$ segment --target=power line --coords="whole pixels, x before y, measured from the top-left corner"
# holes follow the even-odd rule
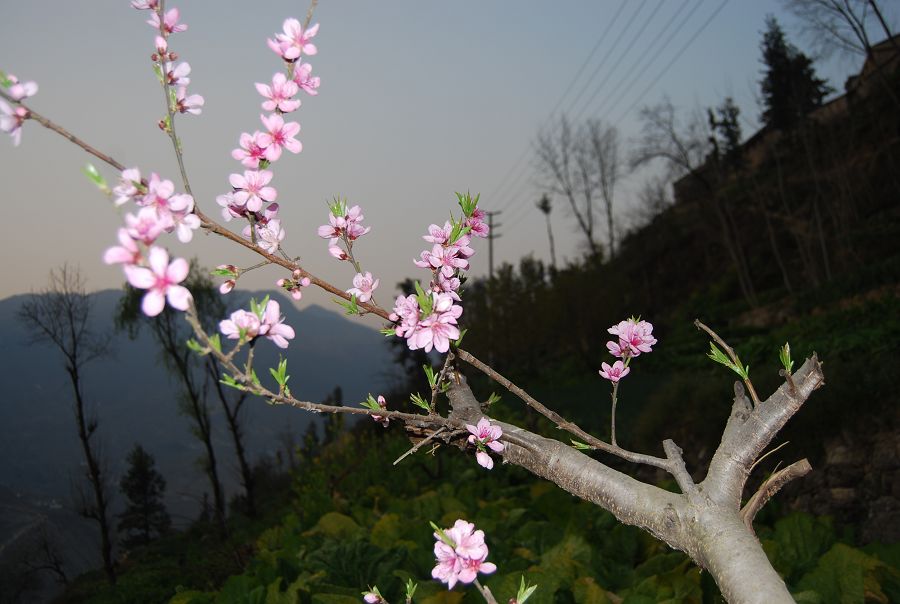
[[[581,65],[545,121],[544,125],[548,124],[573,88],[589,63],[605,40],[607,35],[618,19],[627,3],[627,0],[622,0],[621,4],[613,17],[609,22],[603,33],[599,37],[596,43],[586,58]],[[530,150],[527,146],[518,158],[506,173],[499,183],[486,198],[490,199],[505,187],[508,180],[528,156]]]
[[[636,61],[628,71],[633,75],[625,88],[619,87],[608,95],[602,105],[598,104],[596,108],[608,106],[607,112],[611,113],[627,95],[631,89],[657,60],[675,37],[684,27],[702,4],[705,0],[699,0],[684,18],[647,62],[643,63],[642,67],[636,72],[636,68],[656,45],[656,41],[660,41],[667,31],[674,23],[677,18],[688,6],[687,2],[670,18],[665,28],[655,38],[655,42],[646,47],[640,58]],[[606,105],[613,97],[618,92],[613,105]],[[594,110],[595,114],[600,112]]]
[[[657,13],[665,0],[659,0],[649,19],[644,20],[642,25],[636,35],[632,37],[628,46],[622,56],[622,60],[618,61],[613,69],[608,72],[606,76],[594,90],[591,96],[579,112],[577,117],[574,121],[578,121],[593,101],[601,91],[603,91],[606,84],[618,66],[623,64],[624,58],[628,56],[634,46],[646,30],[648,26],[653,19],[653,15]]]
[[[637,105],[668,71],[701,34],[721,11],[730,0],[724,0],[684,45],[679,50],[672,58],[659,74],[640,94],[628,109],[624,111],[614,123],[617,127],[621,122]]]
[[[606,60],[613,56],[615,50],[619,44],[647,3],[647,0],[643,0],[636,11],[631,16],[626,24],[620,31],[616,39],[603,59],[597,66],[579,93],[572,102],[569,107],[570,112],[577,104],[586,90],[588,90],[596,78],[602,67],[606,64]],[[646,21],[638,34],[632,37],[631,42],[622,54],[616,65],[621,64],[621,59],[625,57],[631,49],[637,39],[646,27],[647,23]],[[507,194],[504,201],[500,206],[500,210],[506,210],[515,202],[516,198]],[[530,149],[526,148],[516,165],[521,165],[523,160],[526,158]],[[610,75],[615,72],[615,66],[602,81],[601,86],[608,80]],[[524,167],[517,172],[520,174],[524,173]],[[657,9],[661,6],[664,0],[660,0]],[[523,186],[520,184],[519,189]]]

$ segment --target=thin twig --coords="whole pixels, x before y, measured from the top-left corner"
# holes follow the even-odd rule
[[[392,465],[396,465],[408,456],[413,454],[426,444],[448,429],[446,427],[442,427],[437,430],[419,442],[395,460]]]
[[[616,433],[616,417],[617,395],[618,382],[614,382],[611,397],[611,443],[613,446],[617,446]]]
[[[437,397],[440,392],[440,385],[446,377],[446,374],[455,356],[452,351],[448,351],[443,366],[438,375],[432,388],[431,408],[434,409],[435,407]]]
[[[652,456],[629,451],[605,442],[589,434],[575,424],[566,420],[557,413],[551,410],[535,399],[522,389],[465,350],[457,348],[457,357],[477,368],[499,384],[520,398],[530,407],[557,425],[557,427],[579,437],[588,445],[595,449],[609,453],[631,462],[645,464],[665,470],[671,473],[673,469],[669,460]]]
[[[168,78],[167,65],[168,63],[163,56],[159,56],[159,61],[162,74],[162,82],[166,105],[168,118],[168,128],[165,130],[171,139],[184,186],[185,192],[193,197],[184,163],[183,152],[175,130],[175,117],[176,109],[171,102],[170,89]],[[165,0],[160,0],[156,9],[159,22],[159,33],[162,38],[167,40],[169,35],[165,27]]]
[[[748,476],[752,473],[753,469],[767,457],[776,452],[783,447],[787,445],[791,441],[786,441],[773,449],[764,454],[751,465],[747,472]]]
[[[695,320],[694,323],[697,328],[706,332],[709,336],[713,338],[715,342],[721,346],[727,354],[734,365],[742,369],[740,360],[732,348],[714,331],[699,320]],[[749,391],[755,407],[759,405],[760,401],[749,377],[743,380]]]
[[[495,598],[489,588],[481,585],[477,578],[473,581],[481,594],[484,598],[487,604],[499,604]]]

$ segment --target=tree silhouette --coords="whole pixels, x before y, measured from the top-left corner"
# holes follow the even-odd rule
[[[154,458],[136,443],[127,458],[128,467],[127,473],[121,478],[119,485],[128,502],[126,509],[118,515],[119,520],[118,529],[126,534],[121,543],[127,547],[146,545],[156,537],[164,535],[171,527],[171,520],[163,502],[166,485],[164,478],[155,468]]]
[[[39,293],[30,295],[17,314],[28,329],[32,342],[48,342],[62,353],[66,371],[70,379],[74,397],[73,409],[79,438],[84,456],[91,494],[80,492],[79,511],[83,516],[97,522],[101,535],[101,553],[107,578],[110,584],[115,584],[116,579],[112,549],[111,527],[108,516],[109,496],[99,445],[95,436],[99,421],[88,407],[83,388],[82,371],[86,364],[108,353],[108,337],[94,332],[90,325],[90,315],[93,303],[90,295],[86,293],[84,279],[78,269],[65,265],[50,272],[48,288]]]

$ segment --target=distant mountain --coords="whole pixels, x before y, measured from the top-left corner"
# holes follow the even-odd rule
[[[157,466],[168,482],[167,500],[175,519],[195,516],[208,482],[195,461],[201,456],[201,445],[189,432],[189,422],[177,412],[178,385],[160,363],[158,352],[146,328],[132,341],[123,333],[115,333],[112,322],[122,292],[109,290],[96,293],[92,319],[97,329],[113,333],[113,353],[86,366],[84,379],[87,396],[99,420],[98,433],[114,485],[123,471],[125,454],[137,442],[156,457]],[[71,409],[72,396],[59,351],[47,344],[30,345],[24,328],[16,313],[27,296],[16,296],[0,301],[0,363],[5,381],[0,398],[0,484],[32,501],[54,500],[68,506],[82,459]],[[298,310],[292,301],[276,294],[288,324],[298,333],[287,352],[293,394],[304,400],[319,401],[338,385],[343,389],[345,405],[355,405],[390,382],[390,357],[385,338],[375,329],[312,304]],[[315,416],[291,408],[274,407],[258,399],[245,404],[245,425],[251,459],[272,455],[284,447],[282,435],[289,430],[298,438]],[[222,412],[215,401],[211,401],[220,468],[230,495],[238,488],[236,462]],[[269,378],[264,368],[276,365],[281,350],[266,340],[257,344],[255,365],[262,379]],[[236,291],[228,298],[233,307],[265,294]]]

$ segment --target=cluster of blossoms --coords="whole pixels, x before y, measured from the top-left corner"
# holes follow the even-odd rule
[[[371,301],[374,291],[378,286],[380,280],[373,277],[370,272],[362,272],[353,254],[353,245],[358,238],[370,232],[371,228],[361,225],[364,218],[360,207],[356,205],[349,207],[345,199],[335,198],[329,205],[329,223],[318,227],[317,234],[322,238],[328,240],[328,250],[331,256],[340,261],[347,261],[354,265],[357,271],[353,279],[353,287],[347,290],[357,301],[365,303]]]
[[[146,22],[158,32],[155,41],[155,51],[150,57],[158,67],[158,75],[165,84],[173,88],[169,101],[174,112],[199,115],[205,102],[200,94],[187,95],[187,89],[191,68],[188,62],[175,63],[178,59],[178,55],[169,49],[168,39],[171,34],[183,32],[188,29],[187,24],[179,23],[180,13],[178,8],[171,8],[163,14],[158,0],[133,0],[131,4],[133,8],[140,10],[151,10],[151,16]],[[160,128],[166,130],[169,125],[166,119],[160,122]]]
[[[143,299],[142,311],[149,316],[155,316],[162,312],[167,298],[172,307],[182,311],[187,309],[190,301],[190,293],[179,284],[188,276],[188,262],[180,258],[169,264],[166,249],[153,245],[163,233],[176,232],[178,239],[183,242],[189,242],[201,222],[194,212],[194,200],[190,194],[175,194],[174,184],[169,180],[163,180],[154,172],[145,185],[137,168],[122,170],[119,184],[112,189],[117,207],[133,201],[139,209],[136,213],[125,213],[125,226],[118,231],[119,245],[107,249],[104,255],[104,262],[108,264],[122,264],[128,281],[133,287],[149,290]],[[146,258],[143,248],[147,249]]]
[[[298,21],[291,18],[284,21],[283,32],[268,41],[269,45],[285,62],[287,73],[279,72],[274,74],[270,83],[256,83],[256,89],[263,98],[262,109],[269,113],[260,115],[262,129],[252,133],[244,132],[239,136],[239,147],[233,150],[231,156],[246,168],[240,173],[232,173],[228,179],[233,190],[217,197],[225,221],[243,217],[249,222],[242,232],[243,236],[268,253],[275,255],[285,237],[285,232],[278,217],[277,190],[270,186],[274,174],[266,168],[280,159],[284,150],[296,154],[302,151],[302,143],[295,138],[300,131],[300,123],[293,121],[285,121],[284,115],[297,110],[302,102],[295,97],[301,90],[310,95],[318,95],[319,77],[311,77],[311,64],[299,62],[301,55],[316,55],[317,49],[309,40],[318,32],[318,23],[305,31]],[[289,290],[299,293],[299,286]]]
[[[619,359],[611,366],[603,361],[601,365],[600,375],[611,382],[616,383],[630,372],[629,364],[632,358],[636,357],[643,353],[649,353],[657,342],[656,338],[652,336],[653,324],[633,317],[627,320],[622,321],[608,329],[609,334],[617,336],[617,340],[608,341],[606,345],[610,353]]]
[[[395,334],[406,339],[410,350],[423,349],[429,353],[433,348],[441,352],[447,352],[451,341],[459,339],[458,320],[462,312],[459,290],[462,281],[460,272],[469,269],[469,259],[475,252],[470,246],[471,236],[487,237],[490,227],[484,222],[485,212],[477,207],[478,197],[456,194],[464,215],[463,221],[447,221],[442,227],[432,223],[423,239],[432,244],[432,249],[421,252],[419,260],[413,260],[416,266],[432,271],[432,278],[427,291],[417,283],[417,294],[397,297],[390,319],[396,323]]]
[[[295,337],[295,330],[284,323],[284,318],[280,312],[280,306],[278,302],[267,298],[258,304],[255,300],[251,300],[251,311],[241,309],[232,313],[229,319],[224,320],[219,323],[219,331],[229,339],[235,339],[243,343],[252,342],[258,337],[264,337],[270,340],[277,346],[283,349],[287,348],[290,340]]]
[[[0,98],[0,130],[9,134],[12,138],[14,146],[18,146],[21,141],[21,129],[25,120],[29,118],[29,111],[20,105],[11,106]],[[38,85],[32,81],[20,82],[16,75],[0,73],[0,84],[14,101],[19,102],[37,93]]]
[[[467,424],[466,427],[470,434],[468,438],[468,443],[475,445],[477,449],[476,456],[477,463],[483,467],[489,470],[493,468],[493,460],[488,453],[488,449],[498,453],[504,450],[504,445],[498,441],[503,434],[500,426],[492,425],[486,417],[482,417],[475,426]]]
[[[166,301],[177,310],[187,310],[191,299],[189,291],[179,284],[186,279],[189,269],[188,261],[178,258],[169,263],[168,251],[153,244],[164,233],[176,232],[178,239],[185,244],[192,240],[194,231],[200,227],[200,220],[194,211],[194,198],[188,193],[176,194],[172,181],[160,178],[155,172],[145,181],[137,167],[121,171],[119,183],[112,190],[115,205],[120,206],[133,201],[138,208],[137,213],[125,214],[125,227],[119,229],[118,235],[119,245],[105,250],[104,261],[108,264],[122,264],[128,282],[134,287],[147,290],[142,302],[142,311],[149,316],[155,316],[162,312]],[[165,86],[175,86],[176,92],[170,96],[170,109],[174,112],[199,114],[205,100],[199,95],[187,96],[186,87],[189,83],[190,65],[185,62],[175,65],[178,56],[167,47],[170,34],[186,31],[187,25],[179,22],[179,11],[174,7],[163,14],[157,0],[134,0],[131,4],[135,9],[152,11],[148,24],[158,31],[155,41],[155,51],[151,57],[157,67],[161,82]],[[168,130],[171,126],[167,118],[161,122],[161,128]]]
[[[448,584],[450,590],[459,582],[467,584],[474,582],[477,577],[477,573],[488,574],[493,573],[497,568],[495,564],[485,561],[488,555],[488,549],[484,541],[484,532],[480,530],[474,530],[474,524],[458,519],[452,528],[442,530],[436,527],[434,535],[436,542],[434,548],[437,564],[432,571],[432,577]]]

